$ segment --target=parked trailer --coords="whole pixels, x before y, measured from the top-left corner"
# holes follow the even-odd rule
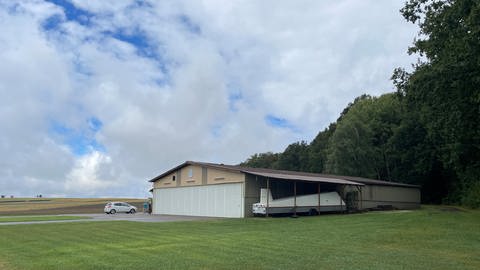
[[[268,192],[268,204],[267,201],[267,189],[261,189],[260,202],[253,204],[252,209],[254,215],[267,215],[267,203],[268,205],[268,214],[273,214],[302,213],[308,213],[312,216],[320,212],[345,211],[345,203],[341,198],[337,192],[328,192],[317,194],[301,195],[294,197],[295,196],[280,198],[274,200],[269,189]],[[320,199],[320,205],[319,202],[319,197]]]

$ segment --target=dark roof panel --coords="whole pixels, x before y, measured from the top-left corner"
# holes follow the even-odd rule
[[[340,179],[326,177],[320,176],[308,176],[296,174],[271,173],[263,172],[257,172],[245,170],[242,170],[242,172],[247,173],[254,175],[262,176],[266,177],[279,179],[294,180],[314,182],[333,183],[337,184],[352,185],[363,186],[364,184],[359,183],[351,181]]]

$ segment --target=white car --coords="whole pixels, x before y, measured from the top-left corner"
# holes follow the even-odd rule
[[[107,214],[114,214],[118,212],[123,212],[133,214],[137,211],[137,208],[136,207],[124,202],[110,202],[106,204],[104,208],[104,212]]]

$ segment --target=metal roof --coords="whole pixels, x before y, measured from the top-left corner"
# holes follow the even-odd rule
[[[259,172],[244,170],[241,171],[249,174],[256,175],[271,178],[281,179],[294,180],[314,182],[333,183],[337,184],[352,185],[363,186],[364,184],[346,180],[319,176],[309,176],[294,174],[269,173],[263,172]]]
[[[191,161],[187,161],[183,163],[159,175],[148,181],[150,182],[154,182],[186,166],[191,165],[195,165],[214,168],[222,170],[233,171],[240,172],[242,167],[232,165],[228,165],[211,163],[199,162]]]
[[[374,185],[395,186],[411,188],[420,188],[420,186],[395,182],[370,179],[366,178],[349,176],[333,175],[313,173],[293,171],[279,170],[263,168],[258,168],[244,167],[237,165],[231,165],[211,163],[191,161],[187,161],[153,178],[148,182],[154,182],[188,165],[195,165],[234,172],[245,173],[267,177],[281,179],[317,182],[321,182],[341,184],[362,186],[363,185]]]

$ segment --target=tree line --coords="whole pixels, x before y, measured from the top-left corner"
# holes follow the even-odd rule
[[[292,143],[281,153],[261,153],[253,155],[240,165],[246,166],[356,176],[421,185],[423,203],[454,203],[476,208],[480,206],[480,1],[474,0],[409,0],[400,11],[406,20],[419,26],[420,32],[408,52],[421,56],[410,73],[400,67],[393,71],[392,79],[397,91],[377,97],[366,95],[358,97],[344,109],[337,120],[322,131],[309,143],[303,141]]]

